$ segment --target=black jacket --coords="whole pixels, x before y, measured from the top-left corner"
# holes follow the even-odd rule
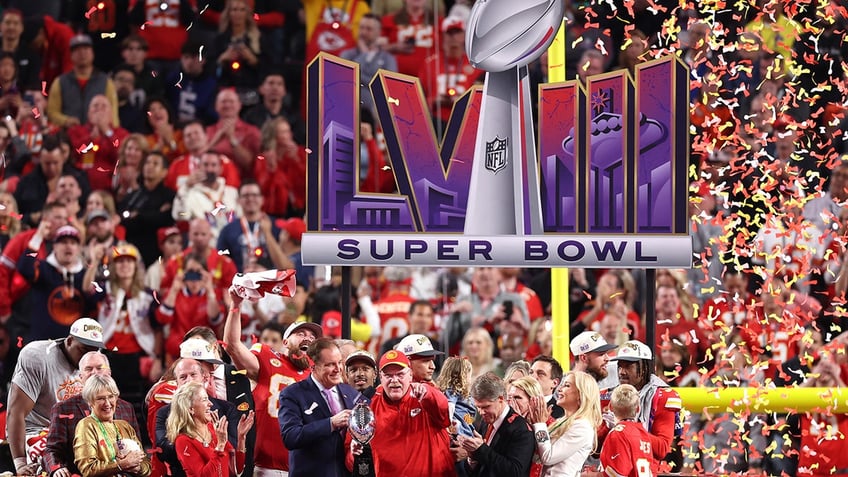
[[[510,409],[502,424],[493,437],[490,446],[485,443],[475,451],[471,457],[477,464],[474,469],[468,468],[470,477],[524,477],[529,475],[532,459],[536,446],[532,429],[525,419]],[[476,428],[480,435],[485,436],[488,425],[482,423]]]

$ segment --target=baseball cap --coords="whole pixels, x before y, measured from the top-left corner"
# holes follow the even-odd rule
[[[88,35],[84,34],[77,34],[71,38],[69,45],[71,50],[81,46],[92,46],[92,40]]]
[[[73,226],[69,225],[64,225],[57,230],[54,236],[54,241],[58,241],[63,238],[70,237],[75,239],[79,242],[81,240],[79,231]]]
[[[342,320],[342,316],[340,312],[335,310],[326,311],[322,316],[321,325],[324,336],[335,338],[341,337]]]
[[[283,336],[283,340],[287,340],[290,335],[298,329],[302,327],[306,327],[313,331],[317,339],[323,335],[323,330],[321,326],[316,323],[304,321],[299,321],[291,324],[286,330]]]
[[[350,366],[352,362],[357,361],[365,361],[370,365],[376,368],[377,364],[375,358],[370,352],[362,350],[358,350],[353,352],[346,358],[345,362],[345,366]]]
[[[446,33],[447,32],[460,30],[463,31],[465,30],[465,26],[464,22],[461,18],[448,16],[442,22],[441,27],[441,31]]]
[[[570,343],[570,349],[573,355],[576,356],[591,352],[605,352],[617,348],[616,345],[607,343],[607,342],[600,333],[592,331],[584,331],[572,339]]]
[[[430,340],[427,336],[419,334],[411,334],[402,339],[394,348],[394,349],[402,352],[410,358],[423,357],[431,357],[445,353],[434,349]]]
[[[618,349],[618,352],[616,356],[610,359],[610,361],[630,361],[649,360],[653,359],[653,354],[650,348],[646,345],[637,340],[630,340],[621,345]]]
[[[379,364],[379,369],[382,370],[386,367],[390,365],[398,365],[404,368],[410,368],[410,362],[407,356],[403,353],[399,351],[395,350],[388,350],[381,358]]]
[[[113,260],[123,257],[129,257],[138,260],[140,255],[139,251],[134,245],[130,244],[124,244],[113,247]]]
[[[78,341],[87,346],[100,348],[104,348],[103,337],[103,328],[98,322],[90,318],[80,318],[71,325],[70,332],[70,336],[72,336]]]
[[[383,276],[387,283],[411,283],[412,275],[412,269],[407,267],[402,267],[388,266],[383,269]]]
[[[302,219],[295,217],[284,220],[280,220],[276,221],[276,225],[281,229],[286,231],[289,237],[296,242],[301,242],[303,234],[307,229],[305,222]]]
[[[174,226],[168,227],[162,227],[157,230],[157,243],[160,245],[166,241],[170,237],[174,235],[181,235],[180,229]]]
[[[99,210],[95,210],[89,213],[86,217],[85,221],[85,225],[89,225],[92,222],[97,219],[104,219],[108,220],[112,216],[105,210],[101,209]]]
[[[219,359],[215,352],[214,345],[201,338],[190,338],[180,344],[180,357],[215,364],[223,364],[223,361]]]

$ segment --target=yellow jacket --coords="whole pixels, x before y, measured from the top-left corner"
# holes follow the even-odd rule
[[[81,420],[76,427],[74,442],[74,449],[75,463],[83,477],[104,477],[122,474],[133,475],[139,477],[146,477],[150,475],[151,469],[149,458],[145,457],[141,465],[141,471],[134,474],[119,470],[118,464],[113,455],[116,450],[117,438],[114,434],[116,426],[121,439],[131,439],[136,441],[142,451],[143,448],[131,425],[124,420],[114,420],[114,426],[110,423],[103,423],[107,434],[105,438],[98,422],[91,414]],[[110,444],[104,446],[107,438]]]

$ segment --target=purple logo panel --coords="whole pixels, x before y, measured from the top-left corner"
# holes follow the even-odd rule
[[[400,192],[409,198],[413,208],[418,231],[462,232],[464,226],[477,124],[482,100],[482,90],[475,87],[456,103],[447,127],[443,144],[439,147],[430,112],[417,78],[390,72],[381,71],[372,85],[373,96],[383,128],[390,159]]]
[[[579,165],[581,158],[585,156],[585,129],[580,119],[585,107],[585,92],[578,82],[571,81],[566,83],[542,86],[539,97],[539,154],[541,177],[542,213],[546,232],[575,233],[578,229],[578,210],[585,209],[584,194],[579,194],[578,178],[582,179]]]

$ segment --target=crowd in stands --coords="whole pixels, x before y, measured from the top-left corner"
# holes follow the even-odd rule
[[[243,388],[266,375],[270,351],[247,351],[261,338],[282,355],[303,351],[303,365],[293,362],[290,381],[273,383],[264,400],[250,398],[259,433],[274,435],[277,403],[280,388],[306,377],[307,366],[333,350],[325,346],[306,358],[307,344],[319,335],[341,339],[341,283],[339,269],[303,266],[300,255],[306,199],[305,65],[321,50],[361,64],[360,189],[368,193],[396,191],[368,83],[379,68],[419,77],[438,134],[442,134],[454,101],[483,80],[485,73],[471,66],[464,50],[469,0],[0,0],[0,374],[0,402],[12,401],[13,375],[25,345],[74,336],[72,325],[84,316],[99,322],[113,377],[75,390],[94,408],[119,392],[140,420],[120,427],[147,449],[187,433],[234,454],[232,463],[201,452],[198,460],[253,469],[256,435],[246,432],[254,417],[233,398],[228,447],[226,425],[211,419],[151,414],[149,396],[170,395],[193,373],[183,348],[185,338],[200,327],[211,330],[210,343],[223,340],[233,298],[227,292],[236,273],[296,269],[297,294],[240,303],[237,336],[245,349],[213,351],[245,370]],[[551,294],[568,293],[572,337],[593,330],[614,346],[645,339],[647,323],[656,322],[656,342],[650,351],[653,377],[675,387],[843,386],[848,378],[846,327],[848,184],[846,75],[848,8],[841,0],[818,2],[747,1],[742,8],[714,9],[713,2],[567,2],[566,69],[568,79],[584,82],[593,75],[634,68],[661,55],[674,54],[689,67],[691,84],[690,227],[695,255],[692,269],[657,272],[654,316],[647,316],[645,271],[569,269],[569,290],[551,290],[550,269],[366,267],[354,270],[353,346],[378,359],[409,334],[429,336],[434,350],[465,358],[471,369],[436,358],[428,382],[447,369],[465,377],[442,386],[451,402],[496,399],[500,389],[489,373],[508,378],[514,364],[552,355]],[[848,474],[839,436],[848,433],[848,418],[841,414],[743,414],[692,412],[658,469],[722,473],[745,472],[796,475]],[[546,417],[532,396],[552,397],[563,378],[561,371],[553,387],[517,381],[500,394],[531,424]],[[203,397],[216,410],[238,393],[190,388],[173,396],[182,408]],[[131,454],[126,467],[162,476],[164,462]],[[623,375],[605,360],[623,351],[604,350],[601,396]],[[618,420],[632,418],[632,390],[616,393]],[[547,81],[548,54],[529,66],[534,87]],[[303,347],[290,333],[298,321],[316,325]],[[467,429],[457,448],[477,450],[474,432]],[[598,390],[572,376],[569,386],[590,393]],[[401,359],[388,362],[390,372],[416,365]],[[280,468],[281,464],[257,455],[258,468]],[[85,351],[70,342],[75,368]],[[575,409],[587,423],[593,422],[592,409]],[[550,427],[550,440],[563,434]]]

